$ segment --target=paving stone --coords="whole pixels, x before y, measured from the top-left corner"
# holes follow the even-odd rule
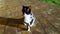
[[[3,31],[4,31],[4,34],[15,34],[18,33],[18,34],[45,34],[46,31],[48,34],[60,34],[59,32],[60,32],[60,25],[56,23],[60,23],[58,20],[60,20],[59,18],[58,20],[55,19],[56,17],[60,17],[60,9],[57,12],[55,12],[57,10],[57,8],[52,7],[52,6],[45,3],[43,3],[37,0],[27,0],[27,1],[26,0],[3,0],[3,4],[2,5],[0,5],[0,17],[6,17],[6,18],[15,18],[15,19],[20,19],[20,17],[22,17],[22,5],[31,5],[32,8],[32,10],[35,15],[35,16],[38,16],[36,17],[37,19],[36,20],[38,19],[38,21],[39,23],[36,22],[36,25],[35,28],[34,27],[31,29],[32,30],[31,33],[26,31],[19,32],[22,30],[26,29],[27,27],[21,24],[23,20],[19,21],[20,24],[17,24],[15,23],[16,21],[12,22],[12,20],[9,20],[8,24],[6,25],[7,22],[7,19],[4,18],[0,18],[0,23],[1,25],[6,25],[4,28],[3,26],[0,26],[0,28],[1,30],[0,30],[0,34],[2,34]],[[49,16],[52,17],[52,19],[49,18],[50,20],[47,19],[46,17],[49,17]],[[54,8],[55,9],[55,11],[49,9],[51,9]],[[18,25],[18,29],[17,30],[15,29],[17,26]],[[54,26],[58,26],[59,25],[59,27],[54,27]],[[44,12],[44,11],[48,11],[48,12]],[[1,2],[2,0],[0,0]],[[43,12],[43,14],[41,12]],[[4,29],[6,30],[4,31]],[[54,29],[57,28],[57,29]],[[38,8],[40,8],[38,9]],[[49,13],[47,14],[47,13]],[[41,17],[43,17],[41,18]],[[55,21],[53,22],[53,21]],[[36,9],[35,9],[36,8]],[[50,10],[50,11],[49,10]],[[52,11],[53,11],[53,12]],[[53,14],[54,13],[54,14]],[[48,15],[49,14],[49,15]],[[54,19],[53,18],[54,18]],[[53,20],[53,21],[52,20]],[[58,21],[58,22],[57,22]],[[8,27],[7,27],[8,26]],[[6,27],[6,28],[5,28]],[[44,29],[44,30],[43,30]],[[19,30],[19,31],[18,31]]]
[[[4,34],[16,34],[16,28],[14,27],[6,26]]]
[[[21,34],[21,32],[18,32],[18,34]]]
[[[0,30],[0,34],[3,34],[4,30]]]
[[[30,32],[26,31],[22,31],[21,34],[32,34]]]
[[[22,31],[27,31],[27,26],[20,24],[19,23],[18,28]]]
[[[0,23],[0,34],[3,34],[5,26],[6,25],[1,25]]]

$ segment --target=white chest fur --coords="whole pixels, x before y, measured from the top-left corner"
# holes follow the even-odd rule
[[[26,15],[28,14],[23,15],[25,16],[25,20],[23,20],[27,23],[30,23],[32,19],[33,16],[30,14]]]

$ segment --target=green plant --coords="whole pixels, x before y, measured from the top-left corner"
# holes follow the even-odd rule
[[[47,4],[53,5],[59,7],[60,7],[60,0],[41,0],[44,2],[49,3]]]

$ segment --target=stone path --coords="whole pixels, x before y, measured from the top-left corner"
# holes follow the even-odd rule
[[[4,3],[2,5],[0,4],[0,17],[3,17],[3,18],[0,18],[0,34],[15,34],[18,33],[18,34],[60,34],[60,9],[56,7],[49,5],[47,3],[43,3],[40,0],[0,0],[1,1],[1,3]],[[16,27],[18,25],[18,27],[20,27],[21,28],[21,26],[26,27],[20,24],[19,25],[18,24],[16,24],[17,22],[15,23],[15,21],[14,22],[11,22],[8,19],[5,19],[5,18],[14,18],[14,19],[21,19],[23,16],[22,16],[22,7],[23,5],[29,5],[30,6],[31,5],[31,8],[35,16],[36,17],[35,26],[31,28],[31,32],[29,32],[24,30],[24,31],[22,31],[20,29]],[[21,23],[23,20],[20,21],[18,20],[19,22],[18,23]],[[6,26],[7,21],[11,23],[9,23]],[[12,21],[12,20],[11,20]],[[15,26],[15,27],[14,27]]]

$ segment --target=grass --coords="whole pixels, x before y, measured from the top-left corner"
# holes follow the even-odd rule
[[[60,0],[41,0],[45,3],[49,3],[48,4],[56,6],[60,8]]]

